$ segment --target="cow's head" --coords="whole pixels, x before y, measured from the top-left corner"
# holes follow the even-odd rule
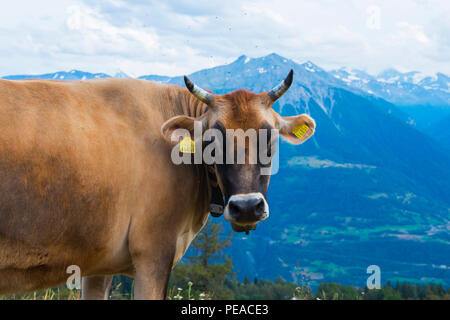
[[[189,91],[202,102],[208,105],[208,109],[202,116],[195,118],[183,115],[174,117],[168,120],[162,125],[161,130],[164,136],[173,142],[177,142],[172,135],[175,129],[185,129],[192,133],[196,122],[201,124],[201,130],[221,133],[223,139],[211,139],[223,156],[223,164],[218,161],[212,164],[220,188],[225,198],[224,218],[230,221],[234,231],[247,231],[255,228],[257,223],[269,217],[269,209],[266,198],[270,174],[264,173],[264,168],[270,171],[271,161],[263,163],[259,157],[262,148],[269,156],[274,154],[274,136],[273,132],[277,133],[288,142],[292,144],[301,144],[313,135],[315,128],[315,121],[306,114],[288,117],[282,117],[271,108],[275,101],[287,91],[293,81],[293,70],[291,70],[285,80],[271,90],[257,94],[244,90],[238,90],[222,95],[217,95],[210,93],[194,84],[185,76],[185,83]],[[247,132],[256,132],[256,145],[250,143],[251,137],[255,137]],[[256,161],[249,160],[256,155]],[[297,134],[299,127],[301,134]],[[230,147],[233,139],[235,143]],[[239,161],[239,154],[243,155]]]

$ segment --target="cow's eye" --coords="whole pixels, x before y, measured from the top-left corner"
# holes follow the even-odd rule
[[[259,151],[262,155],[270,157],[271,155],[271,142],[270,140],[266,142],[264,141],[259,141],[259,148],[257,149],[261,149]]]
[[[267,149],[263,151],[267,152],[265,154],[269,157],[273,156],[272,155],[272,140],[271,131],[268,129],[266,129],[267,135],[266,139],[267,143],[266,147]]]
[[[271,139],[269,139],[267,145],[267,156],[270,157],[272,156],[272,144]]]
[[[259,164],[265,166],[269,165],[271,163],[267,163],[268,159],[269,159],[272,157],[271,150],[271,141],[269,140],[266,144],[266,141],[258,141],[258,154]]]

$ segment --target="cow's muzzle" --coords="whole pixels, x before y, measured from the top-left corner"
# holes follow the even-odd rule
[[[225,208],[224,215],[225,219],[231,222],[235,231],[245,231],[248,229],[254,229],[257,222],[267,219],[269,215],[269,208],[266,200],[261,193],[249,193],[247,194],[239,194],[231,196]]]

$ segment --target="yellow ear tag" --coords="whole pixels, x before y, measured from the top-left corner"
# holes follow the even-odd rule
[[[298,126],[291,132],[300,139],[306,134],[309,129],[309,128],[306,124],[302,124]]]
[[[183,153],[195,153],[195,143],[189,136],[185,136],[180,143],[180,152]]]

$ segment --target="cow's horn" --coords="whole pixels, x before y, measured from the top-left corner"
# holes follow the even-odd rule
[[[187,88],[193,95],[206,104],[210,104],[213,100],[214,99],[214,95],[203,89],[194,84],[187,76],[184,76],[184,81]]]
[[[276,86],[268,92],[268,94],[272,101],[274,102],[279,98],[288,90],[292,83],[293,79],[293,69],[291,69],[289,73],[285,79],[278,85]]]

